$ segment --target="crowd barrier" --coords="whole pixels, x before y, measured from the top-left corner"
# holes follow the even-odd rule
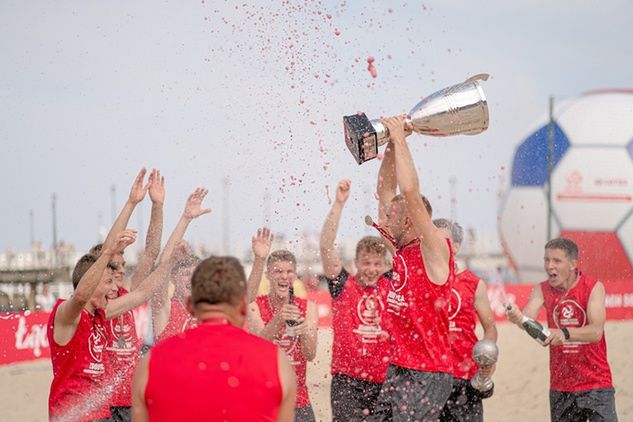
[[[27,311],[14,313],[0,313],[0,365],[49,357],[50,351],[46,331],[49,313],[41,311],[31,312]],[[614,280],[604,282],[606,293],[606,312],[608,320],[622,320],[633,319],[633,280]],[[528,301],[533,285],[523,284],[514,284],[510,285],[488,285],[488,296],[497,321],[505,321],[504,310],[504,304],[508,301],[523,307]],[[318,305],[319,327],[330,327],[332,322],[331,305],[331,299],[328,291],[314,291],[308,293],[308,297]],[[147,306],[143,306],[134,310],[137,332],[140,336],[147,332],[150,317]],[[543,310],[538,318],[544,321],[545,315]]]

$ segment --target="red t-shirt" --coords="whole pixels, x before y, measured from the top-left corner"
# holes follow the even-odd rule
[[[469,380],[474,376],[478,369],[477,365],[472,358],[472,351],[473,347],[478,340],[476,336],[475,331],[477,320],[477,316],[474,304],[476,291],[480,278],[469,270],[465,270],[456,274],[451,292],[451,298],[449,312],[449,338],[451,345],[451,351],[453,363],[453,376],[463,379]]]
[[[187,329],[196,327],[197,325],[196,319],[187,310],[179,300],[172,298],[171,300],[170,313],[168,322],[162,333],[158,334],[156,337],[156,343],[170,337],[182,333]]]
[[[115,318],[108,320],[105,324],[108,336],[108,342],[106,345],[106,352],[108,355],[108,360],[111,364],[106,368],[108,383],[114,386],[114,396],[112,400],[112,406],[131,406],[131,389],[133,374],[140,356],[141,342],[137,335],[134,316],[131,310]],[[129,293],[125,288],[119,288],[118,292],[120,296]]]
[[[391,277],[391,287],[387,299],[387,310],[390,314],[390,325],[393,342],[392,357],[391,361],[394,365],[419,371],[451,373],[452,365],[450,354],[448,310],[454,275],[453,255],[450,253],[448,281],[443,285],[436,285],[429,280],[421,254],[421,246],[417,240],[397,250],[393,259],[393,271]],[[450,251],[450,242],[447,238],[447,244]]]
[[[272,342],[284,350],[287,355],[292,366],[295,371],[297,379],[297,389],[296,408],[302,408],[310,404],[306,382],[307,361],[303,355],[300,337],[288,336],[285,325],[273,338]],[[263,322],[267,324],[273,319],[273,310],[267,295],[257,297],[256,300]],[[299,309],[301,315],[305,318],[307,306],[307,301],[301,298],[295,297],[295,304]]]
[[[276,421],[283,394],[279,377],[277,347],[265,340],[250,334],[221,320],[216,320],[203,323],[179,335],[170,337],[154,347],[150,354],[148,379],[145,391],[145,398],[150,420],[154,422],[191,421]]]
[[[343,268],[340,274],[334,279],[328,279],[328,285],[332,298],[333,328],[333,343],[331,369],[332,374],[342,374],[366,381],[377,383],[384,382],[390,357],[391,347],[385,319],[387,314],[385,311],[386,299],[390,284],[388,279],[381,277],[375,287],[364,287],[351,275]]]
[[[51,384],[49,399],[49,417],[51,421],[61,420],[68,421],[83,421],[110,417],[109,409],[111,395],[105,390],[105,371],[108,364],[104,349],[107,342],[107,334],[105,326],[105,312],[98,308],[93,316],[86,310],[82,311],[75,333],[69,342],[64,345],[60,345],[55,342],[53,332],[56,313],[60,305],[64,300],[60,298],[55,305],[50,315],[47,327],[47,335],[50,347],[53,372],[53,380]]]
[[[565,341],[563,345],[550,346],[550,390],[569,392],[612,387],[611,371],[608,363],[605,337],[604,332],[599,342],[593,343],[587,343],[575,341]],[[580,278],[576,286],[569,290],[555,289],[546,281],[540,283],[544,301],[549,327],[556,328],[566,327],[571,328],[583,327],[589,324],[587,313],[587,306],[590,294],[597,282],[595,278],[580,274]]]

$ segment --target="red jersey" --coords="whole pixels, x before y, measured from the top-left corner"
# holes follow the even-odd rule
[[[472,358],[472,351],[473,347],[478,340],[476,336],[475,331],[477,320],[477,316],[474,304],[476,291],[480,278],[467,269],[455,275],[454,282],[451,291],[451,296],[449,312],[449,338],[451,345],[451,352],[453,363],[453,369],[452,373],[454,377],[469,380],[474,376],[478,369],[477,365]]]
[[[121,315],[106,322],[106,328],[108,336],[108,341],[106,345],[106,352],[108,355],[108,361],[112,364],[107,367],[107,377],[109,384],[114,386],[114,394],[111,405],[116,406],[131,406],[131,389],[133,374],[140,356],[141,341],[137,335],[134,315],[131,310]],[[125,288],[118,288],[119,296],[129,293]]]
[[[450,354],[448,319],[450,295],[454,276],[454,265],[452,252],[449,259],[449,273],[447,281],[444,285],[436,285],[429,280],[421,254],[421,248],[418,238],[416,241],[397,250],[393,259],[393,272],[390,280],[391,284],[387,299],[387,309],[390,314],[390,326],[393,342],[393,348],[391,362],[395,365],[421,371],[451,373],[452,365]],[[450,242],[447,238],[447,244],[450,252]]]
[[[106,356],[103,352],[107,341],[107,334],[105,326],[105,312],[99,308],[94,315],[83,309],[74,335],[66,345],[60,345],[54,341],[54,325],[56,313],[60,305],[64,300],[60,298],[55,305],[50,315],[47,327],[47,335],[50,346],[53,375],[49,398],[49,417],[51,421],[61,420],[68,421],[84,421],[109,417],[110,396],[104,391]]]
[[[289,335],[285,325],[273,338],[272,342],[277,345],[285,351],[294,370],[297,378],[297,387],[296,408],[302,408],[310,404],[306,382],[307,361],[303,355],[301,344],[301,338]],[[265,296],[257,296],[256,301],[263,321],[266,325],[273,319],[273,310],[268,295]],[[301,316],[305,317],[307,306],[307,300],[295,297],[295,305],[299,308]]]
[[[574,341],[565,341],[563,345],[550,346],[550,390],[570,392],[612,387],[611,371],[608,363],[605,337],[604,332],[599,342],[589,343]],[[549,327],[556,328],[566,327],[571,328],[582,327],[589,324],[587,316],[587,306],[590,294],[597,282],[595,278],[581,274],[578,283],[568,291],[551,287],[548,281],[541,282],[540,286],[543,294]]]
[[[282,399],[282,391],[278,367],[278,349],[273,344],[229,324],[224,320],[211,320],[176,336],[172,336],[154,347],[151,351],[145,397],[150,421],[156,422],[189,421],[276,421]]]
[[[332,298],[333,328],[333,344],[331,368],[332,374],[342,374],[366,381],[380,383],[385,381],[387,367],[389,362],[391,347],[384,320],[386,314],[385,309],[387,294],[389,290],[389,280],[381,276],[376,287],[364,287],[351,275],[343,268],[340,274],[334,279],[328,279],[328,285]]]
[[[162,332],[156,336],[156,343],[170,337],[182,333],[187,329],[196,327],[197,325],[196,319],[191,315],[180,301],[172,297],[171,302],[169,319],[167,324]]]

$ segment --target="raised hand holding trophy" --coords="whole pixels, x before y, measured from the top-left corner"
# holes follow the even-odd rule
[[[478,80],[488,80],[488,74],[478,74],[459,84],[441,90],[423,99],[409,112],[410,118],[405,122],[417,133],[430,136],[441,137],[461,134],[474,135],[482,132],[488,128],[489,118],[487,102]],[[369,120],[364,112],[344,117],[345,143],[359,165],[378,156],[378,147],[388,142],[389,136],[388,129],[381,123],[379,119]]]

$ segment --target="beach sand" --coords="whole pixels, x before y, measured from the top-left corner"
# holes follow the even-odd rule
[[[484,401],[485,421],[517,421],[536,422],[549,420],[548,386],[549,382],[548,351],[516,327],[508,323],[502,323],[498,325],[500,355],[495,376],[495,395]],[[0,366],[0,421],[46,421],[48,393],[52,376],[50,360],[44,359],[32,362]],[[622,322],[610,321],[606,325],[608,355],[616,391],[616,405],[620,422],[633,420],[633,363],[629,356],[633,342],[633,321]],[[330,329],[321,329],[319,333],[318,357],[308,366],[308,384],[314,409],[319,421],[330,421],[329,369],[332,335]]]

